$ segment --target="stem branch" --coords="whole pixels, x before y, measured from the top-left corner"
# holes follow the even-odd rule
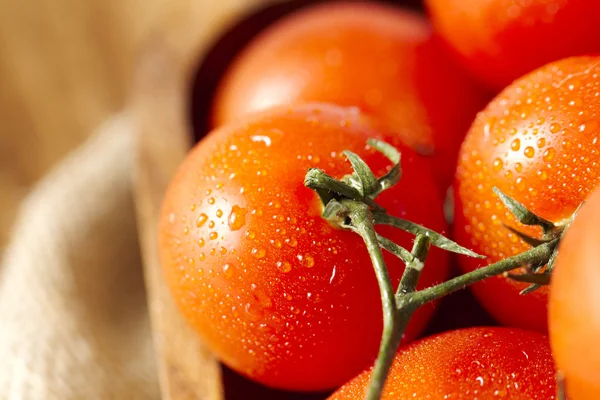
[[[527,264],[532,264],[538,262],[546,262],[551,256],[558,243],[558,239],[556,239],[514,256],[475,270],[429,288],[416,292],[414,300],[417,304],[422,305],[426,303],[440,298],[453,292],[490,277],[502,274]]]

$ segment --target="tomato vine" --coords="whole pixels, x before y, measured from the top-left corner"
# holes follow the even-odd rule
[[[542,227],[543,235],[541,239],[530,237],[513,229],[516,234],[533,247],[527,251],[475,270],[425,289],[415,289],[424,266],[431,245],[462,255],[478,258],[486,258],[463,247],[442,235],[417,224],[390,215],[376,203],[375,199],[381,192],[398,183],[401,177],[400,152],[385,142],[370,139],[367,144],[384,155],[394,164],[389,172],[377,179],[367,164],[356,154],[346,151],[346,155],[355,172],[338,180],[328,175],[321,169],[309,169],[303,183],[318,194],[324,206],[322,216],[334,226],[351,231],[362,237],[370,256],[380,289],[384,320],[380,347],[366,395],[366,400],[376,400],[380,398],[395,354],[399,346],[402,335],[411,317],[418,308],[453,292],[490,277],[505,274],[513,279],[531,283],[521,294],[526,294],[548,283],[556,257],[560,240],[574,216],[564,223],[555,224],[531,212],[518,202],[494,187],[494,191],[513,215],[524,225],[536,225]],[[375,225],[389,225],[416,235],[411,252],[375,233]],[[389,251],[403,261],[405,269],[396,292],[394,293],[383,256],[382,250]],[[512,274],[508,272],[526,266],[526,274]]]

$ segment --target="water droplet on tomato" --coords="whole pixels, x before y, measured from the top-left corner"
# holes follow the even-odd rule
[[[526,147],[524,151],[524,155],[528,158],[533,158],[535,154],[535,151],[533,147],[529,146],[527,147]]]
[[[228,225],[231,231],[235,231],[241,229],[245,224],[246,210],[236,205],[234,205],[229,215],[228,220]]]
[[[496,158],[493,163],[493,171],[497,173],[498,172],[503,168],[503,162],[500,158]]]
[[[516,164],[515,162],[515,170],[518,172],[522,172],[523,168],[523,165],[521,163],[517,162]]]
[[[547,173],[545,171],[541,170],[537,172],[537,174],[540,178],[542,180],[546,180],[547,178]]]
[[[518,137],[511,142],[511,149],[514,151],[518,151],[520,148],[520,140]]]
[[[259,259],[260,259],[264,258],[266,254],[266,250],[264,248],[258,247],[260,248],[253,248],[251,252],[253,256]]]
[[[298,243],[296,239],[292,237],[293,238],[286,238],[285,241],[286,244],[292,247],[296,247]]]
[[[547,148],[543,154],[543,157],[544,161],[548,162],[552,160],[554,158],[555,154],[556,153],[554,148]]]
[[[314,258],[310,255],[305,255],[303,259],[303,263],[307,268],[311,268],[313,267],[315,263]]]
[[[276,265],[279,271],[284,272],[282,273],[287,273],[291,271],[292,267],[290,263],[286,261],[278,261]]]
[[[215,199],[212,197],[211,196],[208,200],[207,199],[208,203],[212,205],[213,204],[215,203]]]
[[[200,238],[197,242],[199,247],[203,247],[205,244],[205,240],[202,238]]]
[[[247,303],[244,308],[245,311],[251,320],[256,321],[257,321],[262,318],[263,314],[262,310],[260,308],[257,304]]]
[[[216,240],[218,237],[218,233],[214,231],[209,234],[209,239],[212,240]]]
[[[550,132],[552,133],[556,133],[560,131],[561,126],[557,123],[552,123],[550,126]]]
[[[206,257],[204,253],[202,251],[199,255],[199,259],[200,261],[204,261]]]
[[[215,222],[211,220],[209,223],[208,227],[211,229],[215,227]]]
[[[225,278],[226,279],[231,279],[232,276],[234,271],[232,266],[230,265],[232,264],[226,264],[224,265],[223,266],[223,275]]]
[[[199,215],[197,219],[196,224],[197,227],[201,227],[205,224],[208,219],[208,216],[205,214],[203,213]]]
[[[227,254],[227,249],[225,247],[221,246],[219,251],[221,251],[219,252],[223,255]]]
[[[517,189],[520,191],[524,191],[526,187],[526,182],[522,177],[518,177],[516,181]]]
[[[547,141],[543,138],[539,138],[541,139],[538,139],[537,144],[538,148],[543,148],[545,146],[546,142]]]

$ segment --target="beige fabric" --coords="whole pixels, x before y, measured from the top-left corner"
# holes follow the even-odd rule
[[[131,190],[132,136],[125,117],[118,117],[103,127],[40,182],[23,204],[0,268],[0,400],[155,399],[159,398],[136,232]]]

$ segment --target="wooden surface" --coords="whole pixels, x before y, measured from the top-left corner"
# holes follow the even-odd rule
[[[170,29],[150,36],[136,65],[129,109],[137,132],[137,160],[134,175],[134,186],[139,229],[159,376],[163,398],[170,400],[190,400],[194,399],[221,400],[223,395],[220,365],[179,314],[164,282],[158,258],[157,241],[157,224],[162,197],[170,179],[191,145],[192,130],[189,112],[194,74],[211,44],[246,11],[258,2],[222,0],[218,10],[205,2],[191,2],[177,10],[172,9]]]

